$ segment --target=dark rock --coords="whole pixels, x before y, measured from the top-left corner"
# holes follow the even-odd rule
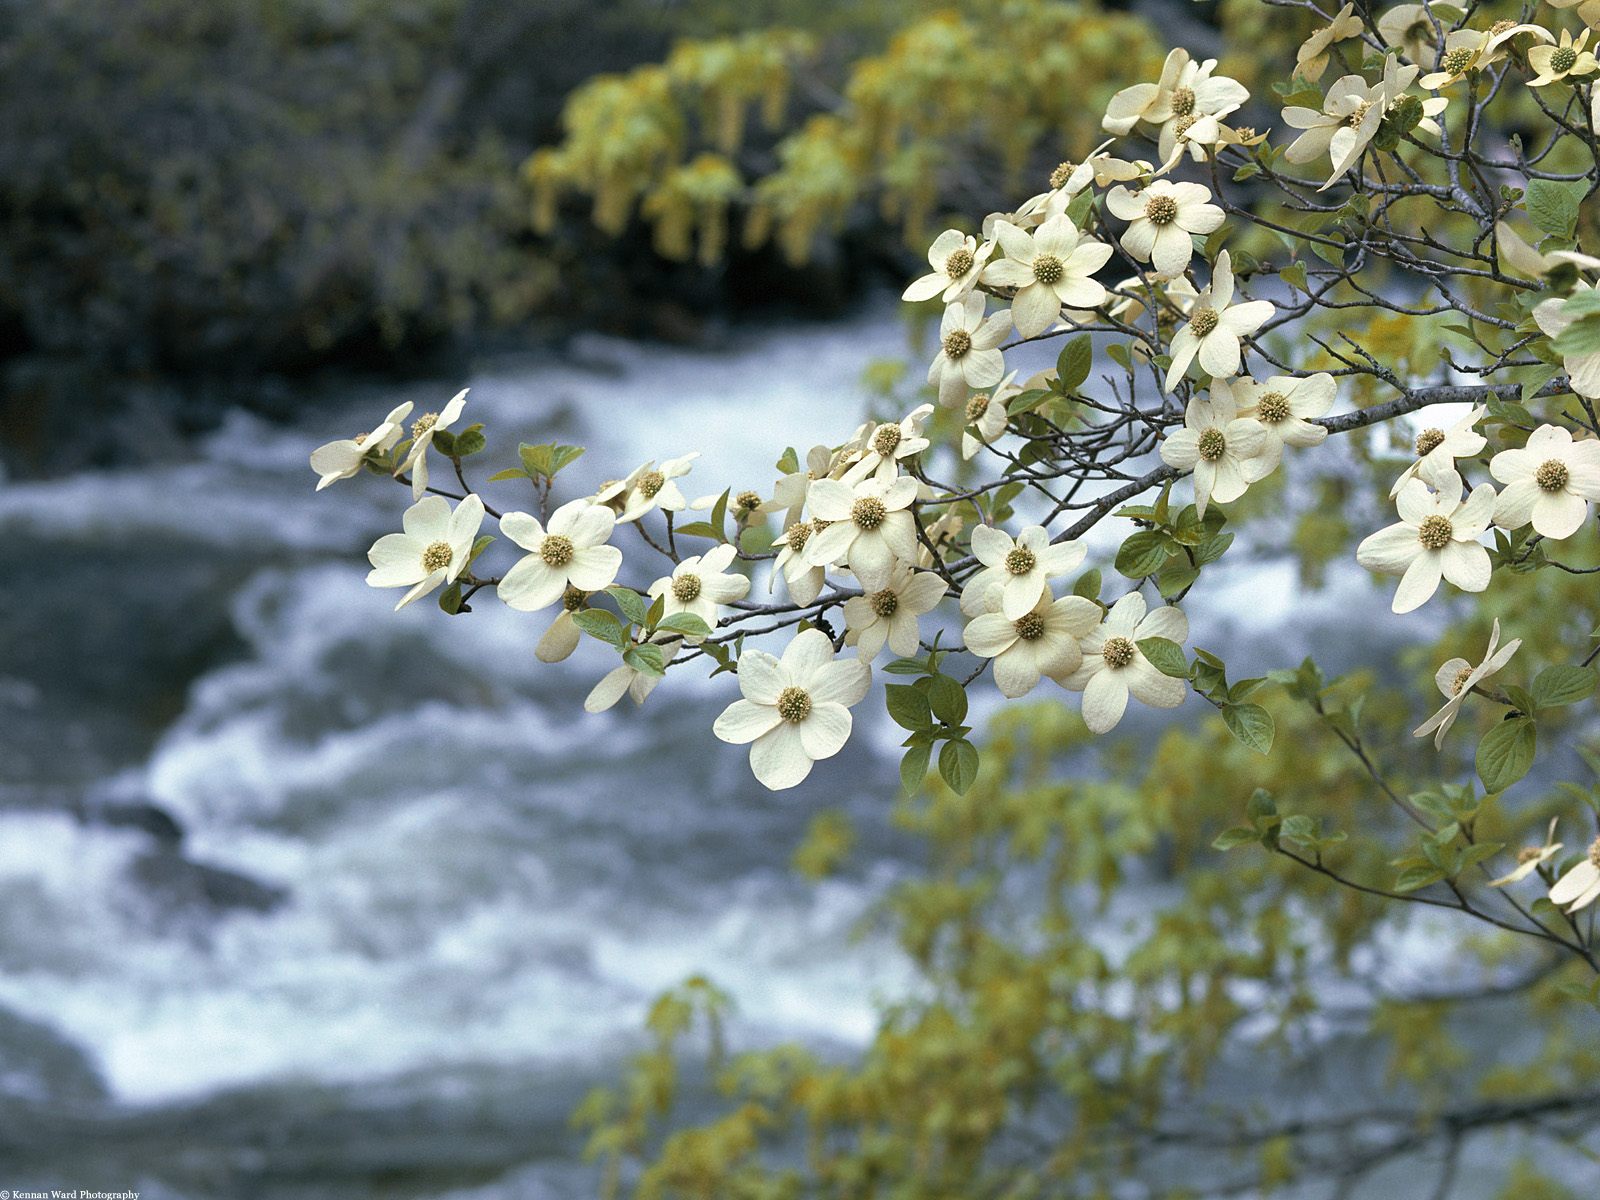
[[[146,894],[179,910],[225,911],[235,909],[269,913],[288,898],[287,890],[230,870],[191,861],[172,848],[141,855],[129,868],[133,880]]]

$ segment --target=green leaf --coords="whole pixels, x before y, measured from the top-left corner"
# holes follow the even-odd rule
[[[893,720],[902,727],[915,732],[932,728],[933,722],[930,702],[924,690],[913,685],[888,685],[885,689],[887,711]]]
[[[527,472],[519,468],[508,468],[492,474],[488,478],[490,482],[495,482],[513,479],[523,479],[528,478]]]
[[[485,448],[486,440],[482,432],[483,425],[475,424],[456,435],[454,450],[455,457],[466,457],[479,452]]]
[[[1260,841],[1260,835],[1255,829],[1247,827],[1234,827],[1218,835],[1212,842],[1212,847],[1220,851],[1225,851],[1247,843],[1255,843]]]
[[[919,658],[902,658],[891,661],[883,669],[884,673],[902,675],[922,675],[928,673],[928,668],[926,662]]]
[[[1240,742],[1262,754],[1270,753],[1275,733],[1275,723],[1270,713],[1259,705],[1247,703],[1243,704],[1225,704],[1222,709],[1222,717],[1228,728]]]
[[[586,609],[573,613],[573,619],[580,629],[594,637],[611,645],[620,650],[625,649],[626,637],[623,627],[614,615],[602,609]]]
[[[1062,349],[1057,361],[1058,389],[1064,393],[1074,391],[1087,380],[1092,363],[1092,345],[1090,336],[1085,333],[1068,340]]]
[[[1103,585],[1102,572],[1096,567],[1080,576],[1073,586],[1073,594],[1082,597],[1098,601]]]
[[[1154,530],[1142,530],[1130,535],[1122,544],[1118,551],[1115,562],[1116,569],[1130,579],[1138,579],[1153,574],[1164,565],[1171,552],[1166,535]]]
[[[613,585],[605,589],[606,594],[612,597],[625,617],[634,624],[643,624],[645,620],[646,606],[644,599],[640,594],[625,586]]]
[[[936,674],[929,676],[924,686],[933,714],[947,725],[960,725],[965,719],[968,709],[968,700],[965,690],[957,680],[945,674]]]
[[[712,525],[704,521],[695,521],[676,526],[674,531],[677,536],[684,536],[701,537],[714,540],[720,540],[720,534]]]
[[[1476,770],[1487,791],[1492,794],[1504,791],[1525,776],[1531,767],[1536,755],[1536,726],[1529,717],[1518,717],[1503,721],[1490,730],[1480,741],[1476,753]]]
[[[469,554],[468,561],[468,567],[497,539],[492,535],[484,534],[476,538]]]
[[[963,737],[946,741],[939,754],[939,771],[946,783],[958,794],[963,795],[969,790],[977,775],[979,764],[979,755],[975,746]]]
[[[450,585],[441,592],[438,601],[439,608],[448,615],[457,615],[462,609],[462,591],[461,586],[458,582]]]
[[[643,674],[655,676],[665,675],[665,657],[661,647],[651,643],[630,645],[623,653],[623,660],[626,665]]]
[[[712,536],[719,541],[726,542],[725,527],[726,512],[731,489],[727,489],[721,494],[715,503],[708,523],[713,531]]]
[[[1535,225],[1545,234],[1567,240],[1573,236],[1579,212],[1579,202],[1587,189],[1586,182],[1566,183],[1554,180],[1536,179],[1530,182],[1526,195],[1525,206]]]
[[[1443,880],[1447,876],[1445,871],[1430,864],[1420,864],[1406,868],[1401,872],[1394,886],[1396,892],[1409,893]]]
[[[1176,678],[1187,678],[1189,674],[1189,665],[1183,650],[1177,643],[1163,637],[1150,637],[1138,641],[1137,646],[1151,664],[1164,675]]]
[[[908,794],[916,792],[925,778],[931,755],[931,746],[924,744],[911,747],[903,757],[900,766],[900,777],[902,786]]]
[[[682,634],[688,638],[703,638],[709,635],[711,630],[707,623],[696,614],[685,612],[678,612],[663,618],[655,627],[658,631]]]
[[[1547,668],[1540,672],[1533,682],[1532,691],[1533,698],[1540,707],[1557,707],[1576,703],[1587,698],[1595,692],[1597,681],[1597,674],[1594,668],[1563,664],[1558,664]]]

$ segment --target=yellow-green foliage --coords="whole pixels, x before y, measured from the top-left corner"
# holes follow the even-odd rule
[[[841,84],[827,80],[825,47],[804,33],[777,29],[679,45],[664,63],[594,80],[572,96],[565,114],[565,141],[530,158],[524,173],[533,187],[535,225],[549,230],[564,194],[590,196],[597,225],[619,233],[635,211],[653,226],[658,250],[670,257],[716,261],[723,253],[730,212],[743,211],[747,245],[775,240],[790,261],[805,261],[821,232],[837,228],[859,203],[871,201],[914,242],[925,241],[944,204],[982,189],[1028,187],[1028,170],[1047,171],[1059,158],[1085,154],[1098,136],[1097,108],[1120,83],[1158,69],[1161,49],[1143,21],[1088,4],[1037,0],[1005,0],[952,8],[917,19],[892,37],[883,52],[853,62]],[[758,109],[766,140],[753,139],[746,119]],[[775,136],[792,119],[798,127]]]

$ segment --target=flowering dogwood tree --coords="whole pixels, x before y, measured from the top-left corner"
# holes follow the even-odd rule
[[[1173,710],[1193,696],[1216,711],[1239,753],[1266,755],[1292,790],[1295,744],[1317,730],[1338,740],[1368,801],[1392,809],[1413,831],[1385,865],[1346,852],[1348,806],[1283,813],[1273,787],[1242,793],[1215,849],[1254,847],[1340,895],[1438,910],[1547,952],[1590,1006],[1600,994],[1600,953],[1589,914],[1600,895],[1599,792],[1573,783],[1543,842],[1522,849],[1492,834],[1517,785],[1557,753],[1575,707],[1593,702],[1600,642],[1524,626],[1528,580],[1593,578],[1600,482],[1600,261],[1581,245],[1588,199],[1600,182],[1600,95],[1588,43],[1595,5],[1549,5],[1495,22],[1446,4],[1328,10],[1297,0],[1313,30],[1264,94],[1175,48],[1154,78],[1125,81],[1103,110],[1105,141],[1057,169],[1010,212],[976,213],[936,236],[904,299],[940,313],[924,394],[897,414],[774,453],[721,495],[689,501],[693,456],[616,467],[616,479],[589,496],[565,493],[562,475],[581,448],[528,444],[481,489],[470,480],[489,443],[460,396],[437,415],[390,412],[372,433],[313,453],[321,487],[366,469],[410,486],[417,501],[370,552],[373,586],[406,588],[402,606],[436,590],[444,613],[463,614],[495,592],[513,609],[553,613],[538,658],[562,660],[587,636],[617,655],[586,707],[649,702],[685,671],[727,676],[728,704],[706,736],[747,747],[754,778],[778,792],[826,770],[862,720],[895,722],[905,735],[900,778],[914,794],[934,767],[949,799],[995,795],[1037,745],[1015,738],[984,768],[967,714],[974,692],[1049,698],[1070,738],[1113,733],[1132,704]],[[1245,544],[1234,532],[1291,469],[1310,479],[1351,477],[1388,432],[1409,448],[1354,555],[1362,568],[1395,578],[1394,614],[1449,614],[1467,592],[1495,622],[1487,642],[1436,667],[1437,697],[1414,729],[1429,755],[1475,736],[1470,776],[1440,757],[1431,781],[1410,791],[1389,777],[1353,689],[1304,664],[1248,662],[1240,679],[1183,611]],[[1051,343],[1056,365],[1018,383],[1012,361],[1030,343]],[[1215,779],[1232,781],[1242,768],[1213,746]],[[781,1195],[751,1188],[661,1194]],[[819,1185],[812,1195],[881,1194]],[[973,1187],[960,1195],[1047,1193]],[[494,520],[509,547],[478,531]]]

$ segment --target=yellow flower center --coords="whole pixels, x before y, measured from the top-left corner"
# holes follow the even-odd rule
[[[1219,429],[1211,428],[1203,431],[1199,436],[1197,450],[1200,458],[1208,462],[1215,462],[1223,456],[1227,448],[1226,436]]]
[[[783,689],[778,698],[777,707],[780,717],[789,723],[797,724],[805,720],[812,711],[813,703],[809,693],[803,688],[791,686]]]
[[[785,535],[788,547],[793,551],[798,552],[804,548],[813,530],[810,522],[800,521],[790,526]]]
[[[1046,630],[1045,621],[1042,615],[1036,612],[1030,611],[1014,621],[1014,628],[1020,640],[1031,641],[1041,638]]]
[[[692,602],[700,596],[702,589],[702,582],[699,576],[691,573],[674,576],[671,587],[674,598],[681,603],[687,604]]]
[[[1569,468],[1561,461],[1552,459],[1545,462],[1535,471],[1534,479],[1539,488],[1546,492],[1555,493],[1565,489],[1570,479]]]
[[[1123,636],[1116,636],[1106,640],[1102,649],[1102,655],[1106,665],[1111,668],[1119,670],[1127,667],[1135,660],[1136,648],[1131,639]]]
[[[1063,187],[1069,182],[1072,175],[1077,170],[1077,164],[1070,161],[1062,161],[1052,172],[1049,178],[1049,184],[1052,189],[1058,189]]]
[[[954,360],[962,358],[971,350],[972,342],[970,333],[963,329],[956,329],[947,334],[943,339],[942,348],[947,357]]]
[[[1430,427],[1420,432],[1415,440],[1415,449],[1418,456],[1424,456],[1430,453],[1444,443],[1446,436],[1443,431],[1437,428]]]
[[[1590,846],[1587,853],[1588,861],[1595,867],[1600,868],[1600,837],[1597,837]]]
[[[579,610],[584,606],[588,593],[574,587],[569,584],[564,590],[561,602],[564,610],[568,612],[574,612]]]
[[[1194,310],[1190,319],[1190,327],[1196,337],[1205,337],[1215,330],[1219,323],[1220,317],[1216,309],[1209,307],[1199,307]]]
[[[974,264],[974,256],[969,250],[963,247],[952,252],[947,258],[945,264],[945,272],[950,279],[958,279],[966,275],[972,268]]]
[[[1466,71],[1473,60],[1473,52],[1467,48],[1457,48],[1446,53],[1441,60],[1441,67],[1444,72],[1451,75],[1458,75]]]
[[[1198,118],[1192,115],[1186,115],[1177,118],[1174,123],[1174,132],[1180,138],[1187,134],[1188,130],[1195,124]]]
[[[1289,418],[1291,414],[1288,398],[1282,392],[1268,392],[1260,398],[1258,405],[1258,416],[1261,421],[1268,424],[1277,424]]]
[[[1362,100],[1349,115],[1346,122],[1349,127],[1358,128],[1361,124],[1372,107],[1373,101]]]
[[[438,541],[430,544],[424,549],[421,558],[423,568],[430,573],[450,567],[453,557],[453,550],[448,542]]]
[[[1437,551],[1449,544],[1453,537],[1453,526],[1449,519],[1440,515],[1430,515],[1421,522],[1418,528],[1418,540],[1427,549]]]
[[[1152,195],[1147,199],[1144,217],[1157,226],[1163,226],[1174,221],[1178,214],[1178,204],[1169,194]]]
[[[541,543],[539,553],[543,562],[553,568],[562,568],[572,561],[575,551],[572,541],[567,536],[551,534],[545,537]]]
[[[638,490],[647,499],[654,499],[663,487],[666,481],[662,471],[649,471],[638,480]]]
[[[1036,563],[1036,557],[1031,551],[1018,545],[1007,554],[1004,563],[1006,570],[1013,575],[1018,576],[1025,575],[1034,570]]]
[[[902,433],[898,425],[885,423],[879,426],[873,436],[872,441],[872,449],[882,457],[886,458],[892,456],[902,438]]]
[[[884,589],[872,594],[868,599],[869,605],[874,613],[879,617],[884,618],[892,617],[897,611],[899,603],[897,593],[890,589]]]
[[[412,435],[414,439],[419,438],[434,427],[438,419],[438,413],[429,412],[424,414],[415,421],[412,426]]]
[[[990,396],[985,393],[979,393],[972,396],[967,403],[965,416],[968,422],[975,422],[981,419],[986,413],[990,403]]]
[[[1172,93],[1171,107],[1174,114],[1180,116],[1185,116],[1193,113],[1196,101],[1195,93],[1192,89],[1185,87],[1180,87]]]
[[[745,515],[752,513],[762,505],[762,497],[756,492],[747,490],[740,493],[735,497],[735,503],[736,511]]]
[[[852,506],[851,518],[860,529],[868,531],[877,529],[883,522],[887,514],[886,506],[879,498],[867,496],[857,499]]]
[[[1053,285],[1059,282],[1064,274],[1064,264],[1060,258],[1052,254],[1041,254],[1035,258],[1032,267],[1035,278],[1038,282],[1047,285]]]
[[[1571,70],[1577,60],[1577,52],[1569,46],[1564,46],[1556,49],[1553,53],[1550,60],[1550,66],[1552,73],[1563,74]]]
[[[1518,864],[1525,864],[1540,859],[1543,855],[1544,850],[1543,846],[1530,845],[1520,849],[1517,856]]]
[[[1472,667],[1461,667],[1452,681],[1451,690],[1452,695],[1459,695],[1465,687],[1473,672]]]

